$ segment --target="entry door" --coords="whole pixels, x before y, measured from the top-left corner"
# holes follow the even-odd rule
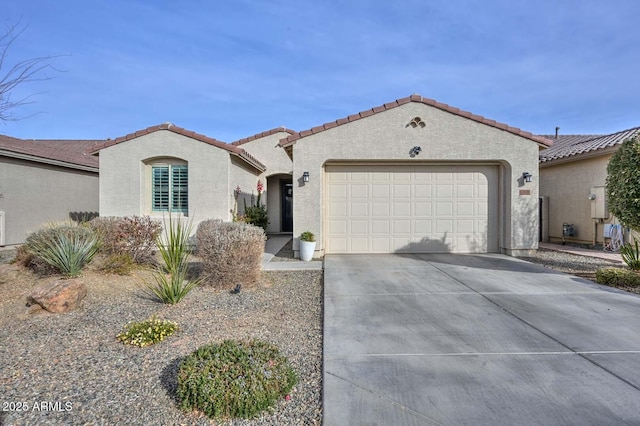
[[[292,182],[283,181],[281,184],[281,232],[293,232],[293,186]]]

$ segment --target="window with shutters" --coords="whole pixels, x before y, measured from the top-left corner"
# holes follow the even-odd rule
[[[188,212],[188,165],[164,164],[151,165],[151,208],[152,212],[178,212],[186,215]]]

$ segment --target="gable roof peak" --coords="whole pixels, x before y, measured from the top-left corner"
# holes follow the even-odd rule
[[[461,117],[469,119],[513,134],[533,141],[548,148],[553,145],[553,141],[544,137],[535,135],[517,128],[474,114],[422,96],[418,94],[413,94],[407,97],[396,100],[340,119],[293,134],[285,138],[280,140],[280,146],[284,147],[288,147],[296,143],[297,140],[339,126],[376,114],[392,109],[411,102],[421,103]]]
[[[258,133],[254,135],[243,138],[235,141],[230,144],[237,146],[259,139],[279,133],[287,133],[291,136],[297,132],[282,126],[279,127],[275,128]]]
[[[167,122],[153,126],[113,139],[109,139],[93,147],[87,153],[96,155],[101,150],[145,135],[159,131],[169,131],[195,140],[209,144],[227,151],[232,155],[239,157],[249,164],[262,172],[266,170],[266,166],[253,156],[241,148],[235,146],[210,137],[205,135],[194,132],[175,125],[169,122]]]

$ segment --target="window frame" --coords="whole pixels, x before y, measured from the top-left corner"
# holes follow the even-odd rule
[[[189,210],[189,168],[187,162],[177,159],[163,159],[151,161],[146,163],[148,170],[147,174],[149,184],[146,191],[148,199],[147,210],[153,215],[160,215],[166,213],[179,214],[177,215],[188,216]],[[156,184],[156,170],[166,170],[160,178],[166,181]],[[165,192],[159,194],[157,191]]]

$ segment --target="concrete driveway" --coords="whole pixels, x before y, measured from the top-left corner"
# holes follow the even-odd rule
[[[324,425],[583,425],[640,424],[640,297],[595,285],[588,281],[505,256],[436,254],[432,255],[326,255],[325,261],[324,388]]]

